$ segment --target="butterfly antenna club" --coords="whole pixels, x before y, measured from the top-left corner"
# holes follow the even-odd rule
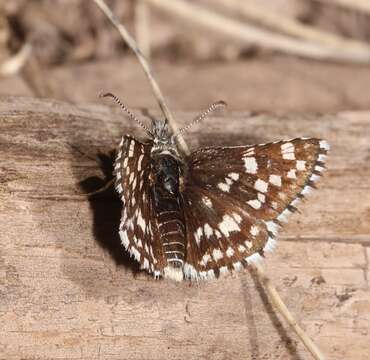
[[[113,99],[128,115],[131,119],[135,121],[151,136],[153,136],[153,135],[146,125],[145,125],[128,109],[117,96],[112,93],[108,92],[107,93],[103,93],[98,96],[101,97],[109,97]]]
[[[190,128],[194,125],[204,120],[209,114],[215,110],[220,107],[224,107],[223,108],[227,106],[227,104],[225,101],[221,100],[210,105],[207,110],[206,110],[192,121],[192,122],[187,125],[179,130],[177,134],[174,135],[174,138],[175,137],[184,133]]]

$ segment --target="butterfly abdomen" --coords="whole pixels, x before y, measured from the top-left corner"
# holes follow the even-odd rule
[[[180,164],[173,156],[166,154],[163,155],[159,154],[153,158],[153,172],[154,178],[153,191],[154,205],[157,216],[158,230],[164,258],[165,262],[163,272],[164,277],[170,278],[180,281],[183,279],[183,267],[185,259],[186,240],[185,233],[184,218],[181,207],[179,194],[180,172]]]

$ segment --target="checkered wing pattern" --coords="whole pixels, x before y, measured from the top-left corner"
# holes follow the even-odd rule
[[[201,278],[208,279],[233,270],[239,270],[252,262],[260,260],[264,252],[273,249],[278,228],[290,213],[294,212],[299,201],[313,189],[323,170],[329,145],[324,140],[305,138],[298,138],[293,140],[250,146],[214,148],[202,149],[191,154],[188,160],[188,168],[183,195],[187,242],[187,260],[184,268],[185,276],[193,280]]]
[[[161,273],[157,269],[162,267],[160,259],[162,259],[161,248],[152,246],[157,240],[157,245],[159,240],[156,222],[156,215],[153,210],[151,189],[149,181],[150,177],[150,155],[151,145],[146,145],[139,142],[133,138],[128,136],[124,136],[120,143],[116,160],[114,174],[116,179],[115,183],[115,187],[123,203],[122,215],[119,230],[121,241],[126,249],[140,264],[142,268],[157,276]]]

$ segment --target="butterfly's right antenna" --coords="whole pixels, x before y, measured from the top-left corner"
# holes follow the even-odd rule
[[[149,135],[153,137],[153,135],[146,125],[145,125],[128,109],[121,101],[118,97],[113,94],[109,92],[107,93],[103,93],[98,96],[101,97],[110,97],[127,113],[130,118],[138,123]]]
[[[185,132],[191,127],[195,124],[200,122],[206,118],[209,114],[217,108],[223,106],[221,107],[226,107],[227,105],[227,103],[226,102],[221,100],[222,101],[218,101],[210,105],[209,108],[196,118],[190,123],[184,127],[179,130],[175,135],[174,133],[174,138],[179,135],[184,133]]]

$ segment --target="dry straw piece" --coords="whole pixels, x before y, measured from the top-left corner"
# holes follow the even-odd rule
[[[365,13],[370,14],[370,1],[368,0],[316,0],[317,2],[321,2],[327,4],[335,5],[339,5],[346,8]]]
[[[264,285],[267,292],[272,302],[287,322],[296,333],[313,357],[318,360],[324,360],[325,358],[320,350],[300,326],[286,306],[275,288],[266,274],[262,266],[258,264],[254,266],[260,282]],[[125,28],[114,15],[103,0],[94,0],[95,2],[117,29],[132,50],[136,55],[145,72],[152,87],[155,95],[161,108],[173,129],[177,129],[175,122],[166,105],[160,89],[153,76],[149,65],[142,54],[133,38],[129,34]],[[185,153],[190,153],[184,141],[183,142],[184,147],[181,146]]]
[[[160,10],[183,19],[190,23],[198,25],[231,38],[231,39],[250,44],[254,44],[269,49],[312,59],[321,60],[327,60],[343,62],[361,63],[366,64],[370,63],[370,52],[365,44],[354,46],[342,41],[342,45],[328,46],[327,44],[309,41],[304,41],[285,35],[262,29],[253,25],[240,22],[196,4],[180,0],[142,0],[155,7]]]

